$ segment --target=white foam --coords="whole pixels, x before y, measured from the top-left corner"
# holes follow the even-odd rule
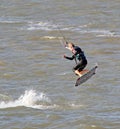
[[[57,27],[55,25],[48,22],[44,22],[40,21],[41,22],[30,22],[29,21],[27,30],[45,30],[48,31],[53,30]]]
[[[10,24],[19,23],[27,23],[27,21],[19,18],[15,18],[7,17],[0,17],[0,23]]]
[[[111,32],[110,30],[104,29],[98,29],[100,28],[96,29],[90,29],[89,27],[90,23],[79,26],[70,25],[66,25],[54,24],[52,22],[44,21],[46,22],[42,21],[31,21],[27,22],[27,28],[25,27],[21,29],[33,30],[37,30],[50,31],[57,30],[58,32],[59,27],[61,31],[66,31],[77,32],[83,34],[92,34],[97,36],[98,37],[120,37],[120,35],[115,33],[116,32]]]
[[[51,100],[43,93],[38,93],[34,90],[30,90],[28,91],[24,91],[26,92],[17,99],[12,101],[4,102],[6,101],[1,101],[0,104],[0,109],[9,108],[17,107],[22,106],[34,108],[41,109],[54,108],[55,106],[56,105],[52,105]]]
[[[107,32],[109,33],[98,34],[97,37],[112,37],[117,38],[118,37],[119,39],[120,35],[113,32]]]
[[[41,38],[45,39],[49,39],[51,40],[58,39],[62,39],[62,37],[58,37],[50,36],[44,36]]]
[[[77,104],[72,103],[67,105],[71,106],[70,107],[74,108],[78,108],[85,107],[85,105]]]

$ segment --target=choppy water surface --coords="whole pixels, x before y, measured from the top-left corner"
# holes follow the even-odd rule
[[[0,129],[79,129],[120,129],[120,78],[119,80],[120,73],[120,27],[120,0],[101,0],[103,1],[95,0],[91,1],[87,0],[86,1],[78,0],[71,1],[65,0],[57,1],[59,0],[46,0],[42,1],[36,0],[23,0],[19,1],[13,0],[9,1],[7,0],[1,1],[0,8],[0,75]],[[61,40],[63,40],[63,36],[69,41],[74,42],[82,48],[85,52],[89,63],[87,67],[89,70],[97,61],[99,67],[95,76],[79,87],[74,87],[75,81],[77,78],[71,70],[74,65],[74,61],[69,61],[62,58],[63,54],[71,55],[71,53],[62,46]]]

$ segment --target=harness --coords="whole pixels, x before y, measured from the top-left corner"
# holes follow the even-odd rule
[[[80,60],[78,61],[82,60],[86,60],[86,58],[84,54],[84,52],[79,52],[81,53],[76,54],[76,59]]]
[[[82,60],[86,60],[86,58],[83,51],[82,51],[80,47],[76,46],[75,47],[74,49],[76,50],[75,58],[80,61]]]

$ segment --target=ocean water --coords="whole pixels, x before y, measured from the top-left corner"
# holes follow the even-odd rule
[[[78,0],[45,0],[43,1],[39,0],[1,0],[0,7],[0,129],[76,129],[120,129],[120,40],[120,0],[84,0],[86,1]],[[72,71],[72,67],[75,65],[74,61],[65,60],[63,57],[64,53],[69,56],[73,55],[68,50],[64,48],[63,43],[66,41],[73,42],[82,48],[85,53],[88,60],[88,69],[92,68],[98,62],[98,67],[96,75],[80,86],[76,87],[74,85],[77,78]]]

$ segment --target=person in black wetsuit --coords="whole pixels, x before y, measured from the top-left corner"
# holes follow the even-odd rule
[[[69,56],[64,55],[64,58],[71,60],[75,59],[76,64],[74,68],[73,66],[73,71],[76,72],[74,73],[81,77],[82,75],[83,74],[89,70],[82,70],[86,67],[87,63],[87,60],[84,53],[80,47],[76,46],[72,43],[67,43],[67,46],[69,46],[65,48],[69,49],[73,54],[73,56],[71,57],[67,57]],[[77,62],[78,61],[80,62]]]

